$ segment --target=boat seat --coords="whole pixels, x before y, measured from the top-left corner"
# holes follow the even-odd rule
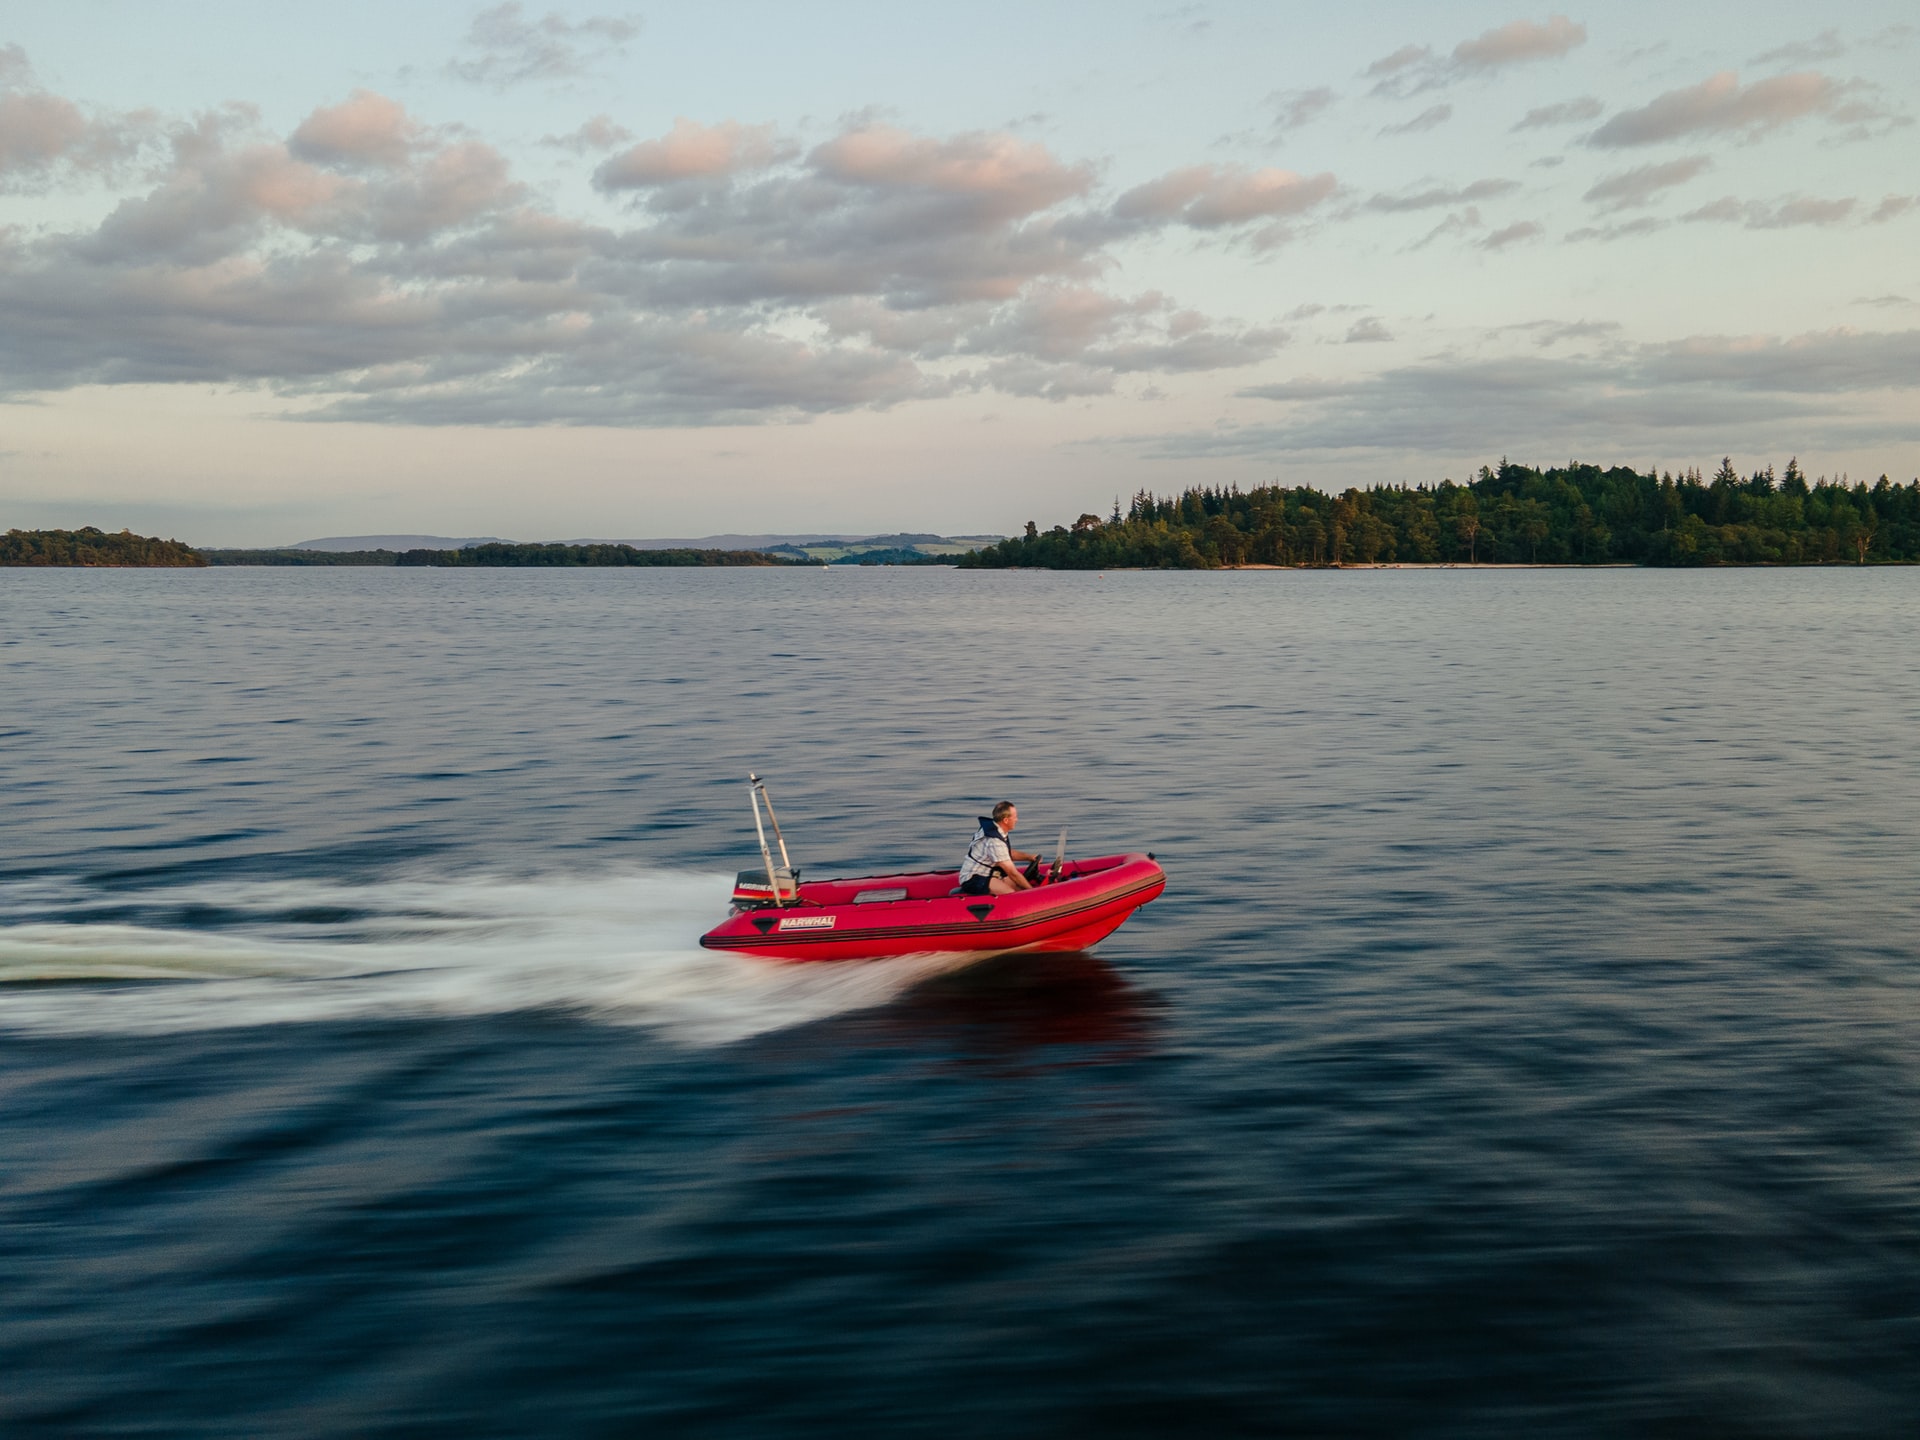
[[[908,888],[902,887],[879,888],[859,892],[853,898],[853,904],[885,903],[903,901],[909,897]]]

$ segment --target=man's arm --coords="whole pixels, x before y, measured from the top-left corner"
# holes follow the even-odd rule
[[[1022,857],[1021,852],[1013,851],[1009,846],[1009,854],[1014,858],[1010,860],[996,861],[996,867],[1004,878],[1018,890],[1034,888],[1014,862],[1028,857]]]

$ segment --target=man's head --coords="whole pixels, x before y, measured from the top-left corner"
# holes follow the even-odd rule
[[[993,821],[1003,832],[1010,831],[1017,822],[1017,809],[1012,802],[1003,800],[994,806],[991,813]]]

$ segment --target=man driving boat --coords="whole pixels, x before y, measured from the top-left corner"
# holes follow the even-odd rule
[[[991,817],[980,817],[978,832],[969,846],[959,873],[960,891],[968,895],[1005,895],[1034,888],[1034,884],[1019,868],[1019,863],[1038,862],[1040,855],[1012,849],[1009,838],[1018,821],[1017,807],[1008,800],[994,805]]]

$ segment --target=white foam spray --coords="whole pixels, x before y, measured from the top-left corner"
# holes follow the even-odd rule
[[[787,964],[699,949],[697,937],[724,914],[731,881],[723,876],[652,872],[580,877],[398,879],[363,883],[292,880],[205,882],[110,897],[117,907],[182,912],[209,906],[224,916],[219,930],[57,918],[102,901],[58,880],[0,887],[0,1030],[65,1034],[148,1033],[379,1017],[483,1014],[545,1009],[575,1013],[604,1023],[645,1025],[683,1043],[708,1046],[884,1003],[920,981],[976,957],[920,956],[877,962]],[[350,914],[345,923],[315,923],[309,916]]]

